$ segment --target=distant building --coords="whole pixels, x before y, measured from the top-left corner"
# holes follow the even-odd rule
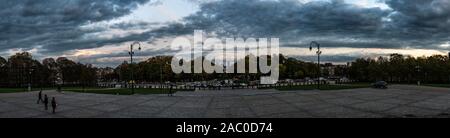
[[[109,78],[111,74],[115,73],[114,72],[114,69],[109,67],[105,67],[107,68],[99,68],[96,72],[97,77],[99,82],[105,81],[110,79],[112,78]]]

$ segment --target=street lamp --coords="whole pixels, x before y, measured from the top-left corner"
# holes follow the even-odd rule
[[[31,92],[31,87],[32,77],[31,79],[33,69],[31,69],[33,68],[29,69],[29,77],[28,88],[28,92]]]
[[[164,87],[163,86],[163,66],[166,65],[171,65],[167,62],[160,64],[160,88]]]
[[[32,88],[32,84],[33,78],[32,73],[36,70],[36,66],[34,64],[30,66],[28,72],[29,70],[29,78],[28,89],[29,93],[32,89],[31,86]]]
[[[418,64],[415,68],[418,74],[420,73],[420,70],[421,68]],[[417,77],[417,85],[420,86],[421,84],[420,79],[421,78]],[[418,76],[418,75],[417,74],[417,76]]]
[[[316,53],[318,57],[318,71],[317,75],[318,81],[317,88],[320,89],[320,82],[321,84],[320,80],[321,74],[320,59],[320,54],[321,56],[322,52],[320,49],[320,44],[315,41],[313,41],[310,43],[310,47],[309,48],[311,52],[313,49],[313,47],[317,47],[317,49]]]
[[[131,44],[130,47],[129,56],[130,54],[130,58],[131,64],[130,62],[131,77],[132,89],[131,87],[132,91],[132,94],[136,93],[134,91],[134,84],[135,86],[134,82],[135,84],[134,80],[133,67],[132,68],[133,63],[133,59],[134,51],[133,52],[134,46],[136,46],[137,44],[139,52],[141,50],[141,46],[139,42],[135,42]]]

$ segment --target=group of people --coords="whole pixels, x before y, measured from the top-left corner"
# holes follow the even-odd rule
[[[49,102],[48,97],[45,93],[44,98],[42,98],[42,91],[41,89],[38,95],[37,105],[38,103],[39,105],[41,101],[44,104],[45,108],[45,110],[48,110],[48,106]],[[52,109],[52,113],[55,114],[56,109],[57,105],[55,97],[52,97],[51,103]]]

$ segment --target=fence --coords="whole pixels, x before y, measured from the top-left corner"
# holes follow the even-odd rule
[[[167,89],[171,88],[175,90],[184,90],[188,91],[203,90],[213,90],[246,89],[270,89],[280,87],[289,87],[300,86],[313,85],[317,85],[318,81],[313,81],[309,82],[298,82],[284,83],[280,83],[269,85],[262,84],[254,85],[235,85],[215,86],[211,85],[207,86],[198,86],[182,85],[178,85],[156,84],[135,84],[135,88],[142,88],[163,89]],[[131,88],[131,84],[121,83],[98,83],[98,87],[105,88]],[[345,81],[337,81],[333,82],[329,81],[324,81],[321,83],[322,85],[337,84],[344,84],[356,82],[351,80],[347,80]]]

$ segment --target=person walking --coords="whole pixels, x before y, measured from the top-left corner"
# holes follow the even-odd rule
[[[38,97],[37,104],[41,104],[40,103],[42,100],[42,90],[38,93]]]
[[[52,104],[52,113],[55,114],[55,112],[57,105],[55,98],[56,97],[52,97],[51,106]]]
[[[172,93],[173,89],[173,85],[170,85],[169,92],[169,96],[173,96],[173,91]]]
[[[47,95],[44,95],[44,101],[43,101],[45,108],[45,110],[48,110],[48,101],[49,103]]]

